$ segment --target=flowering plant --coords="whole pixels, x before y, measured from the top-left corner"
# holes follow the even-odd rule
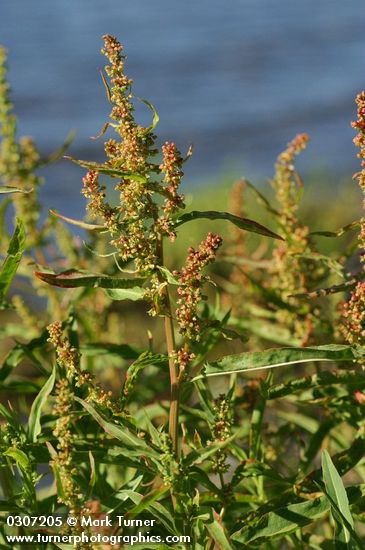
[[[337,231],[312,231],[298,214],[303,182],[294,164],[295,156],[307,147],[308,135],[299,134],[278,158],[272,185],[275,197],[268,199],[247,179],[235,186],[232,211],[187,210],[181,188],[185,158],[172,141],[159,146],[155,132],[159,115],[149,101],[141,100],[153,114],[150,127],[137,124],[131,79],[125,73],[126,58],[119,40],[106,34],[102,51],[109,61],[102,76],[112,111],[98,138],[112,130],[115,134],[104,143],[105,163],[68,158],[86,170],[81,191],[87,201],[88,219],[79,221],[55,212],[41,224],[37,169],[44,163],[31,139],[17,139],[2,50],[0,113],[2,142],[0,154],[1,193],[5,195],[2,212],[12,205],[15,213],[15,232],[7,237],[0,279],[0,301],[7,320],[1,333],[4,356],[0,370],[0,389],[11,401],[1,406],[0,451],[1,511],[22,517],[70,513],[75,521],[63,526],[64,533],[78,537],[76,547],[92,548],[93,527],[83,517],[105,517],[102,535],[117,547],[125,547],[133,536],[143,537],[141,548],[156,548],[147,531],[139,532],[132,518],[153,518],[160,549],[168,548],[167,537],[176,537],[174,548],[326,548],[332,538],[338,547],[362,547],[365,488],[361,463],[365,452],[363,409],[365,403],[364,346],[364,275],[348,273],[346,251],[335,258],[321,249],[323,238],[336,238],[360,227],[359,248],[364,253],[364,219],[352,223]],[[200,219],[229,222],[231,231],[225,230],[224,242],[215,229],[181,255],[178,265],[171,266],[169,251],[181,241],[180,227]],[[246,191],[251,191],[269,214],[274,230],[244,216]],[[365,158],[365,97],[359,94],[356,127],[361,159]],[[30,525],[10,526],[0,526],[0,547],[9,548],[8,537],[12,526],[19,537],[36,532]],[[64,222],[87,234],[85,247]],[[26,303],[29,295],[40,297],[37,309]],[[46,162],[58,160],[71,140]],[[341,477],[351,472],[346,490]],[[357,176],[363,186],[364,170]],[[38,548],[56,547],[42,542]]]

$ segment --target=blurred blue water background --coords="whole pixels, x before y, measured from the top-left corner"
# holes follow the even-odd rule
[[[46,0],[1,0],[0,40],[9,50],[10,79],[21,133],[33,135],[44,155],[59,145],[72,127],[77,129],[77,136],[69,152],[78,158],[103,159],[102,141],[93,142],[89,138],[101,129],[110,110],[98,71],[105,63],[100,53],[102,33],[116,34],[125,46],[128,57],[127,74],[135,79],[135,95],[152,101],[161,116],[158,133],[162,141],[174,140],[182,150],[194,143],[194,155],[186,169],[187,186],[202,181],[217,181],[218,174],[228,171],[255,177],[270,176],[275,157],[296,133],[304,131],[311,135],[311,145],[299,163],[304,170],[318,166],[337,175],[353,172],[358,166],[350,122],[355,116],[354,95],[365,87],[365,0],[307,0],[300,2],[289,0],[186,0],[182,2],[167,0],[63,0],[57,3]],[[47,183],[43,192],[47,207],[55,207],[69,215],[80,215],[85,206],[80,193],[82,169],[63,161],[46,171]],[[141,119],[147,122],[149,114],[141,107]]]

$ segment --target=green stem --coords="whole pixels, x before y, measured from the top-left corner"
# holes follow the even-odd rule
[[[169,434],[171,438],[174,452],[177,458],[179,455],[179,402],[180,398],[179,377],[178,367],[175,362],[175,339],[173,322],[171,312],[171,307],[168,289],[165,285],[164,290],[164,306],[165,310],[164,321],[166,344],[168,356],[170,379],[170,401],[169,424]],[[157,254],[160,266],[164,266],[163,253],[163,244],[162,237],[159,237],[157,241]]]
[[[171,317],[165,315],[165,332],[167,348],[169,359],[170,385],[170,402],[169,425],[169,433],[173,444],[173,448],[177,457],[179,454],[179,439],[178,435],[179,417],[179,410],[180,392],[178,374],[178,369],[175,363],[174,357],[175,349],[175,343],[173,323]],[[166,297],[168,301],[168,294],[166,291]]]

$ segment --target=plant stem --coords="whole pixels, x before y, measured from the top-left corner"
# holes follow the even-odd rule
[[[180,393],[178,373],[178,368],[174,360],[175,350],[175,339],[173,322],[171,313],[171,309],[168,289],[165,285],[164,290],[164,301],[165,313],[164,318],[165,334],[168,357],[170,378],[170,401],[169,424],[169,434],[171,438],[174,452],[177,458],[179,455],[179,439],[178,435],[179,427],[179,403]],[[157,251],[160,265],[163,266],[163,244],[162,237],[159,237],[157,241]]]
[[[178,375],[178,370],[174,360],[175,344],[173,323],[171,317],[165,315],[165,332],[169,361],[170,381],[171,395],[169,419],[169,433],[173,443],[173,448],[177,457],[179,454],[179,440],[178,436],[179,416],[179,395],[180,393]],[[168,292],[166,292],[166,298],[169,303]],[[170,305],[168,307],[170,310]]]

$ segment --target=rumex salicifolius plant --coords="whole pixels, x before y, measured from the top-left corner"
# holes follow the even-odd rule
[[[113,37],[105,35],[103,52],[110,64],[105,67],[111,85],[104,79],[112,109],[110,115],[111,122],[104,124],[103,133],[110,127],[114,129],[119,139],[108,139],[104,146],[107,157],[105,164],[73,160],[88,169],[82,192],[88,200],[88,209],[93,216],[104,223],[103,227],[111,236],[110,242],[117,264],[134,263],[135,278],[106,278],[99,283],[107,289],[107,294],[118,299],[147,299],[151,305],[150,314],[164,316],[167,351],[169,363],[171,388],[170,433],[176,452],[178,448],[178,416],[179,386],[194,355],[190,350],[189,341],[199,340],[203,327],[198,317],[197,306],[203,298],[201,289],[205,279],[202,273],[203,268],[215,258],[215,253],[221,242],[220,237],[210,233],[197,249],[190,249],[186,264],[179,273],[170,274],[164,265],[163,250],[163,238],[175,240],[177,227],[189,219],[177,215],[184,207],[184,198],[179,191],[184,160],[174,143],[166,142],[162,147],[162,158],[159,162],[153,161],[159,151],[156,147],[156,137],[153,131],[158,120],[155,110],[147,101],[143,100],[153,111],[153,124],[146,128],[137,124],[134,117],[133,95],[131,90],[132,82],[124,73],[125,58],[120,43]],[[75,273],[53,276],[37,272],[38,277],[49,283],[61,286],[83,286],[82,276]],[[113,206],[106,201],[105,186],[99,180],[104,174],[116,180],[115,190],[119,192],[119,202]],[[275,237],[269,230],[252,221],[233,217],[234,222],[247,229]],[[177,286],[178,297],[176,311],[172,311],[168,287],[171,281]],[[186,343],[180,347],[176,347],[173,322],[175,317],[180,333],[186,337]],[[225,217],[225,213],[195,213],[190,218],[205,217]],[[69,277],[73,281],[71,285],[66,281]]]
[[[92,534],[92,529],[79,525],[83,514],[156,518],[156,535],[181,534],[191,539],[175,548],[326,548],[332,538],[338,546],[362,547],[365,485],[361,462],[365,452],[363,417],[365,378],[362,368],[364,358],[362,273],[351,275],[343,261],[326,254],[321,238],[334,238],[360,226],[360,250],[363,246],[363,219],[337,231],[313,231],[299,217],[299,202],[303,185],[293,160],[307,145],[307,134],[298,135],[278,158],[272,185],[275,200],[268,199],[246,179],[236,186],[236,201],[227,212],[207,210],[186,212],[181,186],[185,163],[191,152],[183,156],[172,141],[159,146],[155,131],[159,119],[155,109],[147,100],[140,100],[151,111],[152,125],[144,127],[137,123],[131,79],[126,75],[124,50],[116,38],[106,34],[102,51],[108,62],[102,77],[111,107],[110,116],[98,137],[106,135],[104,164],[67,157],[87,170],[81,191],[87,201],[88,219],[82,222],[54,212],[44,225],[38,221],[38,152],[17,142],[6,80],[2,71],[2,191],[14,196],[18,226],[10,242],[0,276],[0,293],[5,308],[10,295],[19,315],[20,293],[16,276],[25,274],[34,293],[43,292],[49,303],[47,312],[28,309],[30,333],[7,327],[3,336],[16,339],[11,345],[4,339],[4,357],[0,371],[0,388],[6,397],[24,392],[35,397],[0,408],[3,423],[0,427],[2,510],[20,514],[72,513],[79,521],[67,532]],[[205,238],[179,255],[180,263],[168,269],[166,240],[179,247],[179,226],[207,218],[212,225]],[[243,216],[251,207],[239,202],[250,190],[271,216],[275,232]],[[358,97],[357,143],[364,158],[364,95]],[[215,227],[217,219],[229,221],[233,237],[227,247]],[[86,245],[60,224],[64,221],[87,232]],[[31,197],[35,215],[25,211],[18,199],[24,189]],[[36,377],[19,376],[17,368],[36,368]],[[261,239],[251,258],[249,241],[253,233]],[[233,263],[232,274],[220,270],[218,260]],[[338,302],[327,300],[330,293],[343,301],[341,320],[337,310]],[[105,532],[122,536],[136,532],[113,528]],[[0,528],[0,543],[7,548],[6,528]],[[335,318],[343,331],[327,330]],[[345,490],[341,477],[348,472],[349,487]],[[113,378],[103,379],[102,374],[113,372]],[[79,548],[92,548],[89,543],[80,543]],[[134,327],[126,337],[128,321]]]

